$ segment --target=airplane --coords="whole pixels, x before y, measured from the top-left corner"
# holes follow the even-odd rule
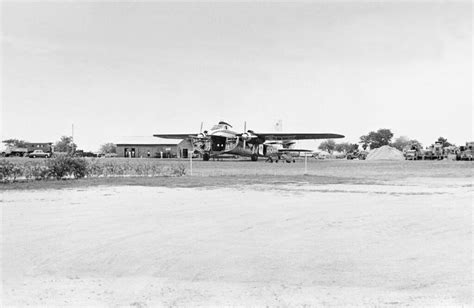
[[[279,132],[265,133],[261,133],[246,129],[246,123],[244,123],[244,133],[238,133],[231,130],[232,126],[228,122],[221,121],[215,125],[208,131],[202,132],[202,122],[199,134],[155,134],[152,136],[157,137],[171,139],[190,139],[193,145],[193,151],[202,154],[203,161],[207,161],[212,157],[224,154],[232,154],[241,156],[250,157],[252,161],[257,161],[259,157],[270,157],[279,151],[272,143],[278,142],[288,147],[296,140],[323,139],[345,138],[343,135],[330,133],[283,133]],[[288,148],[286,149],[280,149],[281,154],[290,152],[293,150]]]

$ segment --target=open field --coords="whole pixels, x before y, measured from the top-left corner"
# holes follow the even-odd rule
[[[40,181],[2,185],[2,300],[4,306],[43,305],[209,306],[239,305],[246,306],[472,306],[472,163],[439,161],[405,162],[327,161],[308,160],[308,175],[303,175],[304,164],[270,164],[239,161],[206,162],[194,161],[193,176],[138,178],[98,178],[73,181]]]

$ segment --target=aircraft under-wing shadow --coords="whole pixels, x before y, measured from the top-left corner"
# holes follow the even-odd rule
[[[295,140],[328,139],[344,138],[344,135],[329,133],[283,133],[279,132],[265,133],[257,132],[244,128],[244,133],[238,133],[231,130],[233,126],[223,121],[215,125],[208,131],[202,132],[202,123],[201,126],[201,132],[197,134],[154,134],[153,136],[162,138],[175,139],[190,139],[193,145],[194,151],[202,154],[203,160],[208,161],[211,157],[223,154],[232,154],[242,156],[250,157],[252,161],[257,161],[259,157],[265,157],[269,158],[276,157],[282,157],[283,154],[293,152],[304,152],[308,150],[302,150],[290,149],[289,146],[293,144]],[[283,149],[278,149],[275,145],[277,143],[283,145]]]

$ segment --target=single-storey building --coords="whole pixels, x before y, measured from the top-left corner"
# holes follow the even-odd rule
[[[138,142],[116,143],[117,148],[116,151],[118,157],[139,158],[188,158],[191,154],[193,150],[192,143],[188,140],[168,140],[159,138],[155,138],[156,142],[151,141],[145,142]]]
[[[41,150],[46,153],[48,153],[52,152],[53,149],[52,144],[54,143],[50,142],[26,142],[26,147],[28,152],[32,152],[35,150]]]

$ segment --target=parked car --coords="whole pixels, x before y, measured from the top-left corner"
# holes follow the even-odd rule
[[[76,150],[76,152],[74,154],[75,157],[98,157],[98,155],[92,152],[80,150]]]
[[[29,154],[28,157],[31,158],[49,158],[51,156],[50,153],[45,153],[44,151],[40,150],[35,150]]]

